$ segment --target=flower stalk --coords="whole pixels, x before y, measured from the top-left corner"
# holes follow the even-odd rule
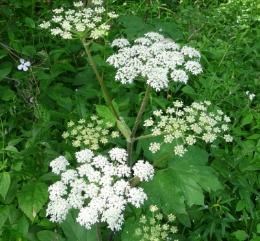
[[[83,38],[81,41],[84,47],[86,55],[87,55],[88,61],[95,74],[96,78],[98,81],[100,85],[103,96],[105,100],[105,101],[110,109],[115,118],[118,120],[120,119],[118,114],[113,105],[112,100],[106,87],[103,78],[98,71],[97,67],[94,61],[89,48],[90,42],[86,42]]]
[[[97,241],[102,241],[102,237],[100,225],[98,222],[96,225],[96,233]]]

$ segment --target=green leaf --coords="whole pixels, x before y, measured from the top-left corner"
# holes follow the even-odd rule
[[[28,17],[27,18],[26,16],[25,21],[26,26],[33,28],[35,28],[35,23],[33,19]]]
[[[158,171],[152,181],[143,185],[149,198],[149,202],[160,206],[167,212],[185,213],[185,202],[188,206],[197,205],[204,205],[204,198],[203,191],[214,191],[222,187],[221,186],[211,167],[207,166],[207,152],[196,147],[192,147],[182,158],[178,157],[175,157],[169,160],[169,167],[165,169]]]
[[[254,239],[250,239],[250,241],[260,241],[260,237],[259,236],[257,237],[252,238]]]
[[[51,231],[46,230],[42,230],[44,231],[41,231],[37,233],[37,237],[39,240],[40,241],[60,241],[64,240],[59,234]]]
[[[197,94],[194,89],[190,86],[188,85],[186,85],[181,89],[183,93],[187,94],[188,96],[193,97],[193,98],[197,96]]]
[[[136,219],[135,217],[131,217],[125,220],[124,224],[121,235],[121,241],[140,241],[140,237],[138,237],[135,233],[136,228],[139,226],[139,219]]]
[[[7,172],[3,172],[1,173],[0,174],[0,195],[5,199],[7,193],[10,186],[11,181],[10,174]]]
[[[6,206],[0,206],[0,230],[5,223],[9,215],[9,210],[10,212],[9,206],[5,205]]]
[[[28,217],[31,221],[33,221],[37,214],[46,202],[47,202],[48,198],[47,186],[43,183],[39,182],[32,182],[34,183],[29,183],[24,186],[21,191],[18,195],[18,201],[19,207]]]
[[[7,76],[11,71],[11,65],[8,63],[4,63],[0,65],[0,80],[1,80]]]
[[[72,210],[68,215],[66,219],[62,224],[61,222],[61,227],[67,239],[65,240],[68,241],[95,241],[97,240],[96,237],[95,227],[94,227],[90,230],[88,230],[83,227],[79,224],[75,222],[76,216],[76,212],[72,212]]]
[[[100,117],[102,117],[105,121],[115,124],[116,120],[116,119],[108,107],[104,105],[96,105],[96,111]]]
[[[155,20],[155,27],[159,30],[160,28],[161,33],[165,35],[169,35],[169,37],[170,37],[176,41],[181,40],[183,37],[183,33],[179,28],[178,24],[174,23],[173,21],[167,22],[165,20],[161,20],[161,21],[158,19]]]
[[[130,39],[137,36],[137,35],[141,35],[147,32],[153,28],[151,27],[153,26],[146,24],[142,18],[138,16],[129,15],[119,16],[118,20],[124,27],[124,29],[122,30],[127,36]]]
[[[0,59],[5,58],[3,57],[7,56],[7,54],[5,50],[0,50]]]
[[[258,223],[257,226],[257,233],[259,233],[260,235],[260,223]]]
[[[176,143],[165,143],[161,149],[157,152],[156,153],[152,153],[149,149],[150,144],[151,142],[155,142],[162,143],[162,141],[163,137],[158,136],[156,137],[150,138],[148,139],[140,140],[140,143],[144,152],[145,157],[149,160],[153,162],[154,166],[159,167],[163,167],[167,166],[168,161],[172,159],[174,155],[174,145],[175,147]]]
[[[234,232],[233,231],[232,235],[235,236],[236,239],[240,241],[246,240],[248,237],[247,233],[243,230],[238,230]]]
[[[28,232],[29,227],[29,223],[26,217],[23,215],[18,221],[15,228],[18,232],[24,236],[26,236],[26,235]]]
[[[240,127],[247,125],[253,122],[253,117],[252,113],[247,113],[243,118],[241,122]]]

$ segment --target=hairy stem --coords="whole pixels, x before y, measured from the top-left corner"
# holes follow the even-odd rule
[[[141,121],[142,116],[145,110],[146,106],[148,103],[151,90],[151,87],[149,86],[147,86],[145,93],[145,95],[142,102],[136,118],[134,126],[132,130],[132,134],[131,135],[132,138],[135,137],[136,133],[137,130]]]
[[[148,103],[151,90],[151,87],[149,86],[147,86],[145,93],[145,95],[143,99],[139,110],[136,118],[134,126],[131,132],[130,141],[127,143],[128,159],[129,164],[132,164],[132,158],[133,147],[135,140],[135,136],[141,121],[143,114]]]
[[[119,116],[114,107],[110,96],[108,91],[105,85],[103,78],[98,71],[97,67],[94,61],[89,48],[89,43],[83,40],[81,40],[82,43],[84,47],[88,60],[89,63],[94,72],[97,79],[100,85],[102,93],[104,97],[106,103],[110,109],[112,113],[117,120],[119,120]]]

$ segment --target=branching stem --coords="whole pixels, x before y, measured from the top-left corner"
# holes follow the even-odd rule
[[[147,105],[148,104],[151,90],[151,88],[152,87],[148,86],[146,88],[145,94],[143,99],[139,110],[136,118],[134,126],[131,132],[131,135],[130,140],[127,144],[128,157],[128,161],[130,165],[132,164],[132,160],[133,156],[132,157],[133,147],[134,143],[136,139],[135,138],[136,133],[140,124],[143,114]]]

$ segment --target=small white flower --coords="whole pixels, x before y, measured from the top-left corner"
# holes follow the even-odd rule
[[[39,25],[40,27],[40,28],[44,29],[48,29],[51,25],[49,21],[44,21]]]
[[[178,69],[174,70],[171,74],[171,79],[172,77],[173,81],[177,82],[181,82],[186,84],[188,80],[189,77],[188,76],[184,70],[176,70]]]
[[[185,46],[181,49],[181,51],[184,55],[189,57],[190,58],[195,58],[193,57],[197,58],[200,58],[201,56],[199,52],[195,49],[191,47]]]
[[[134,206],[138,208],[142,205],[147,198],[147,196],[144,192],[142,188],[136,188],[134,187],[133,189],[132,187],[127,195],[128,197],[128,202],[129,202]]]
[[[118,138],[120,135],[118,131],[112,131],[111,133],[111,137],[114,138]]]
[[[90,162],[94,155],[94,154],[91,150],[87,149],[80,151],[75,153],[77,161],[77,162],[81,163]]]
[[[113,19],[114,18],[118,18],[119,15],[114,12],[108,12],[107,16],[108,14],[108,18],[109,17]]]
[[[148,181],[152,179],[154,175],[154,169],[152,165],[147,162],[142,161],[144,160],[140,160],[133,166],[134,176],[136,176],[142,181]]]
[[[27,61],[21,58],[20,60],[19,58],[20,63],[21,64],[17,66],[17,68],[18,70],[27,71],[29,70],[29,68],[31,65],[30,61]]]
[[[256,95],[253,93],[248,92],[250,91],[246,91],[246,95],[247,95],[249,100],[252,101],[254,99]]]
[[[50,216],[50,220],[53,222],[57,222],[60,223],[65,220],[67,215],[70,208],[69,204],[68,203],[65,199],[60,198],[55,200],[49,202],[49,203],[46,210],[46,216]]]
[[[156,212],[157,210],[158,212],[158,207],[155,205],[151,205],[149,208],[152,213]]]
[[[149,149],[152,153],[155,153],[160,150],[160,143],[154,142],[150,144]]]
[[[207,143],[211,143],[217,138],[216,134],[212,133],[205,133],[204,135],[203,133],[202,139]]]
[[[147,127],[153,126],[154,122],[151,118],[144,121],[144,126]]]
[[[120,39],[116,39],[111,43],[111,47],[115,47],[122,48],[130,45],[129,41],[127,39],[123,38],[118,38]]]
[[[84,5],[82,1],[77,1],[79,2],[74,2],[73,5],[78,8],[78,7],[82,7]]]
[[[111,159],[111,160],[116,161],[123,164],[126,162],[128,155],[126,151],[124,150],[126,149],[118,148],[114,148],[109,151],[109,155]]]
[[[52,172],[58,175],[62,172],[63,172],[67,169],[66,168],[69,164],[67,160],[64,156],[59,156],[59,157],[55,159],[52,162],[51,160],[50,167],[52,168]]]
[[[230,135],[224,135],[224,138],[226,142],[232,142],[233,141],[233,137]]]
[[[197,75],[201,73],[202,73],[202,68],[200,64],[198,62],[194,61],[188,61],[187,63],[186,61],[185,67],[186,69],[195,75]]]
[[[179,108],[183,107],[183,102],[178,100],[177,99],[174,103],[173,101],[173,106],[177,108]]]
[[[174,149],[174,151],[175,155],[182,156],[183,156],[186,151],[186,150],[183,145],[176,145]]]

